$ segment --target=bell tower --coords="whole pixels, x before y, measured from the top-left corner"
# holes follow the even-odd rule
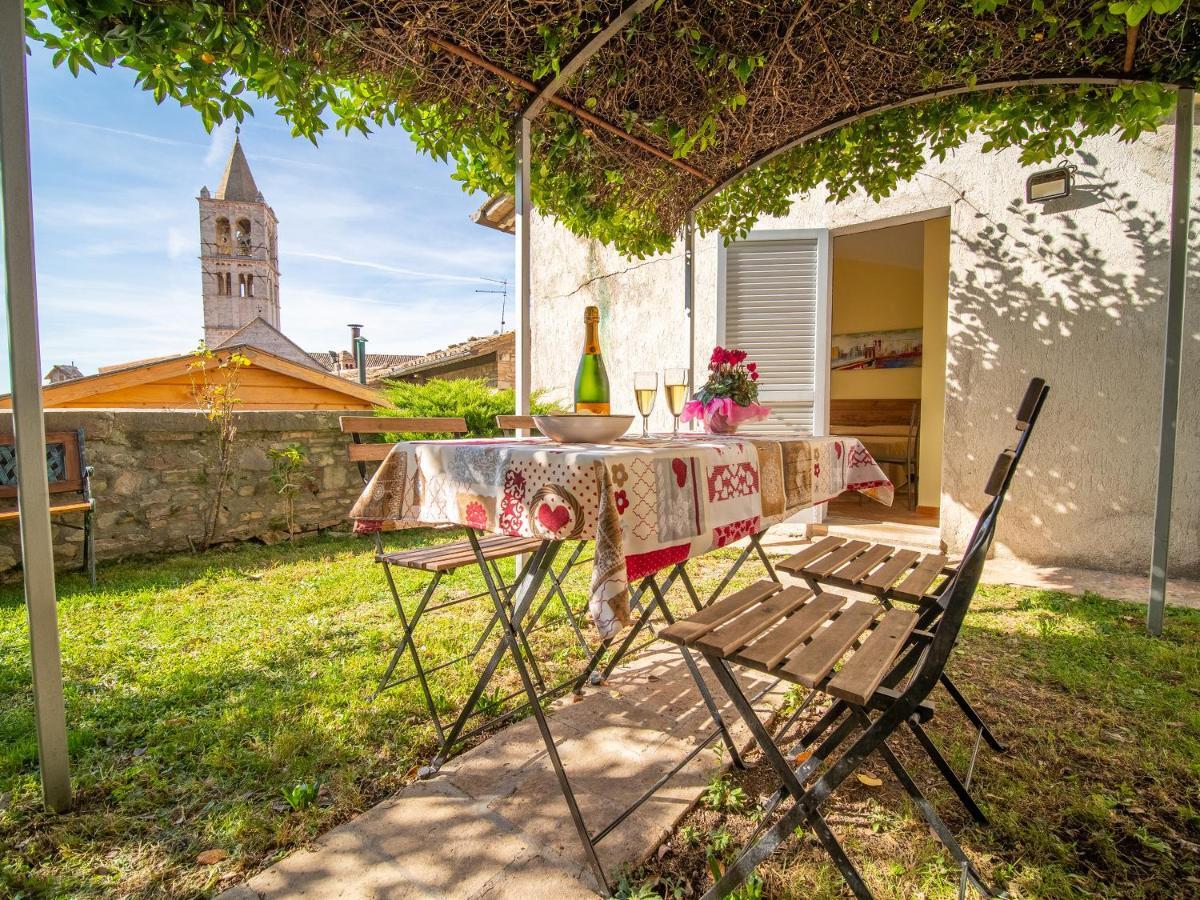
[[[204,338],[206,346],[214,349],[240,328],[260,316],[276,329],[280,329],[279,278],[277,247],[277,218],[256,185],[241,144],[239,129],[219,187],[213,195],[203,186],[198,197],[200,224]]]

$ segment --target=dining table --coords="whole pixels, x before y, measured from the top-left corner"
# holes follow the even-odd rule
[[[653,789],[602,829],[592,833],[580,813],[542,706],[546,696],[531,679],[521,649],[530,647],[525,620],[564,542],[594,540],[594,553],[588,600],[589,617],[601,641],[576,685],[576,691],[620,634],[629,629],[607,671],[630,649],[633,634],[646,626],[656,608],[670,623],[673,619],[663,596],[670,584],[656,579],[665,569],[685,581],[694,606],[702,605],[685,573],[688,560],[747,540],[721,587],[756,548],[772,580],[775,576],[760,541],[770,528],[849,491],[890,506],[894,486],[861,442],[850,436],[684,434],[621,439],[605,444],[559,443],[542,436],[401,441],[394,445],[367,484],[350,513],[357,533],[436,526],[463,526],[478,559],[502,635],[437,757],[420,772],[426,778],[438,772],[504,656],[510,653],[588,859],[602,886],[608,883],[594,846],[653,793]],[[485,563],[478,537],[489,533],[541,540],[508,591]],[[736,749],[689,651],[681,652],[716,727],[689,757],[720,735],[736,763]],[[652,599],[639,607],[638,598],[645,592]]]

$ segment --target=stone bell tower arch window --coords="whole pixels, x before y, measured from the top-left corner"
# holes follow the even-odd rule
[[[215,223],[215,231],[216,249],[219,254],[227,254],[231,252],[231,227],[229,219],[224,217],[218,217]]]
[[[240,218],[237,223],[236,241],[239,254],[245,256],[249,256],[252,250],[251,223],[248,218]]]

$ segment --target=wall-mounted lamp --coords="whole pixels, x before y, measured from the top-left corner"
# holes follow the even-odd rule
[[[1064,162],[1056,168],[1031,174],[1026,183],[1026,200],[1030,203],[1047,201],[1064,198],[1070,195],[1073,183],[1073,177],[1078,167]]]

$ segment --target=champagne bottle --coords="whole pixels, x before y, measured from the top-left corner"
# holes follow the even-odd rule
[[[599,415],[610,415],[609,383],[601,353],[598,334],[599,326],[599,309],[594,306],[588,306],[584,313],[585,331],[584,347],[577,374],[574,397],[576,413],[589,413]]]

